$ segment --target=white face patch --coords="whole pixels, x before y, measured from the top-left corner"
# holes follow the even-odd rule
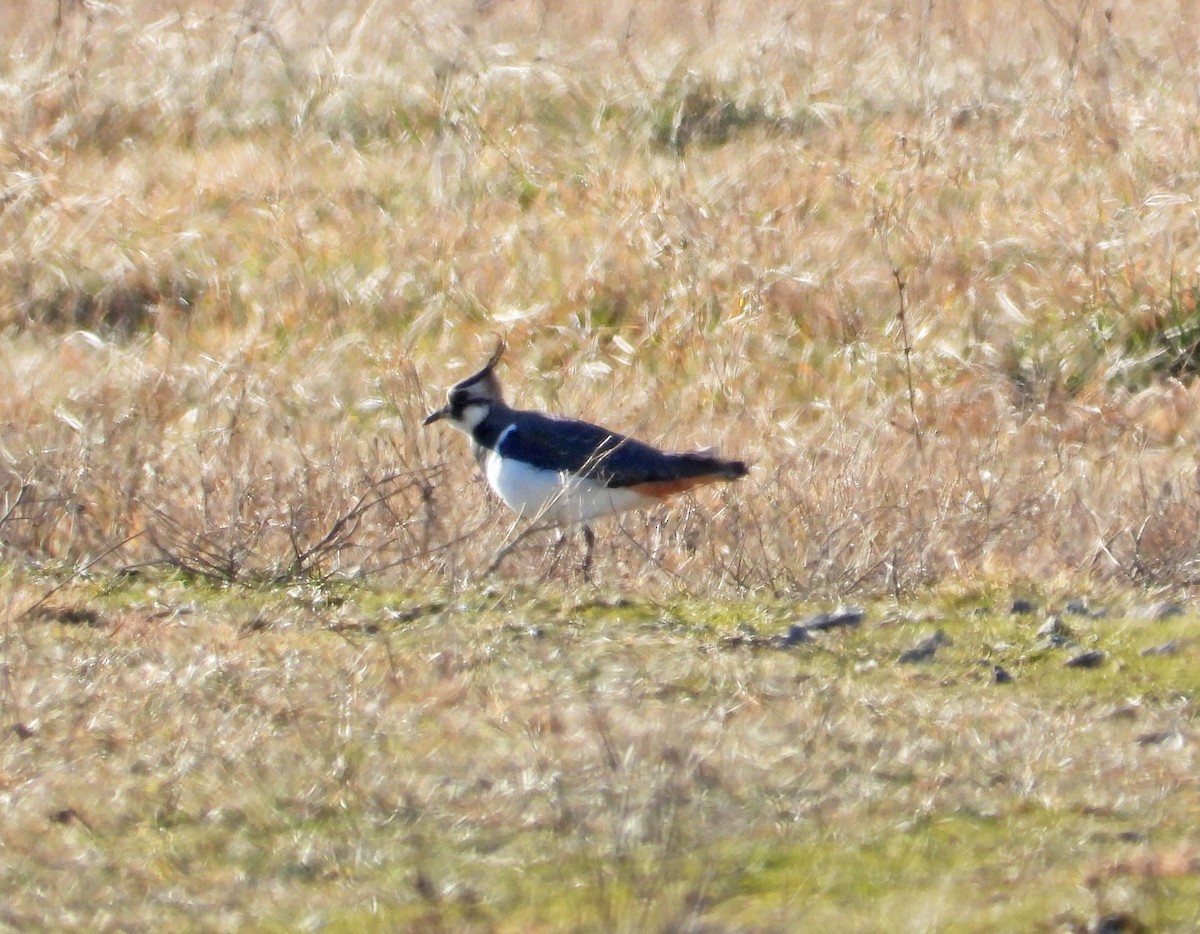
[[[463,407],[461,417],[451,416],[449,420],[458,428],[465,432],[470,433],[486,418],[490,407],[489,402],[471,402]]]

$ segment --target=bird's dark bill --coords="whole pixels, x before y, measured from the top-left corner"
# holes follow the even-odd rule
[[[423,425],[428,425],[447,417],[450,414],[448,408],[442,408],[431,413],[423,420]]]

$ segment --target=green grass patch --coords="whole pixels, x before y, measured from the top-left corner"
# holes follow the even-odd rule
[[[1200,798],[1191,759],[1196,679],[1193,616],[1144,621],[1112,607],[1107,617],[1062,616],[1076,646],[1049,648],[1037,634],[1045,614],[1016,616],[996,608],[1008,599],[951,593],[920,604],[872,603],[860,627],[825,631],[786,647],[775,639],[821,607],[781,601],[587,598],[551,587],[497,588],[419,595],[347,586],[199,587],[170,573],[74,582],[28,618],[11,617],[4,634],[10,727],[0,744],[0,770],[13,797],[0,870],[19,916],[63,917],[100,901],[126,927],[151,916],[194,931],[219,910],[244,930],[276,931],[316,923],[330,929],[664,931],[695,923],[722,930],[895,930],[1040,930],[1121,910],[1158,930],[1186,931],[1195,920],[1197,840],[1189,817]],[[61,874],[58,853],[77,854],[73,887],[52,905],[40,897]],[[925,662],[901,664],[899,655],[938,628],[950,639]],[[1063,667],[1075,648],[1100,647],[1107,655],[1097,669]],[[1146,646],[1175,643],[1175,654],[1142,655]],[[995,684],[996,663],[1015,679]]]

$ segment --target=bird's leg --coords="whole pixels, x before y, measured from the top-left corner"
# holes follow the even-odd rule
[[[567,538],[566,532],[560,527],[557,535],[550,549],[550,559],[546,565],[539,579],[539,583],[543,583],[550,579],[560,562]]]
[[[589,524],[582,524],[582,532],[585,544],[584,554],[581,566],[581,571],[586,581],[592,582],[590,572],[594,555],[595,539],[594,533]]]

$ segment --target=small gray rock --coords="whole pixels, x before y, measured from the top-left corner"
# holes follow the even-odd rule
[[[1020,598],[1013,600],[1010,611],[1012,615],[1027,615],[1032,614],[1036,611],[1037,607],[1035,603],[1027,599]]]
[[[1159,621],[1182,615],[1186,612],[1181,604],[1171,601],[1160,601],[1141,607],[1132,614],[1139,618]]]
[[[1073,656],[1064,663],[1064,667],[1073,668],[1093,669],[1098,667],[1104,662],[1106,655],[1103,651],[1095,650],[1088,650]]]
[[[858,627],[865,618],[866,610],[861,607],[839,607],[833,611],[816,614],[804,621],[803,626],[812,631],[821,631],[845,627]]]
[[[1174,639],[1170,641],[1146,648],[1141,651],[1140,655],[1144,657],[1169,656],[1176,654],[1181,647],[1180,643]]]
[[[1090,922],[1086,930],[1088,934],[1140,934],[1147,930],[1146,926],[1134,916],[1123,912],[1110,913],[1097,917]]]
[[[446,608],[446,602],[435,601],[431,603],[402,608],[396,607],[384,609],[384,613],[391,621],[399,623],[407,623],[419,620],[426,616],[438,613]]]
[[[1067,601],[1064,607],[1064,612],[1069,615],[1089,616],[1090,612],[1085,601],[1078,599],[1074,599]]]
[[[1050,615],[1042,626],[1036,631],[1035,635],[1040,638],[1062,637],[1066,637],[1072,634],[1069,628],[1064,624],[1059,616],[1055,615]]]
[[[858,607],[840,607],[832,611],[818,613],[801,622],[791,625],[786,635],[780,636],[773,640],[777,647],[786,648],[812,640],[812,633],[827,631],[838,628],[859,626],[865,617],[865,609]]]
[[[721,641],[722,646],[729,648],[748,646],[754,647],[762,645],[769,645],[772,641],[760,637],[755,627],[747,622],[741,621],[736,625],[734,634],[724,637]]]
[[[1035,633],[1036,637],[1042,639],[1048,648],[1061,648],[1076,645],[1072,638],[1073,634],[1057,615],[1050,615],[1047,620]]]
[[[900,654],[897,661],[901,664],[907,664],[923,662],[931,660],[940,646],[951,644],[951,639],[939,628],[937,631],[923,639],[912,648]]]
[[[1000,665],[992,665],[992,680],[994,684],[1009,684],[1014,682],[1015,678]]]

